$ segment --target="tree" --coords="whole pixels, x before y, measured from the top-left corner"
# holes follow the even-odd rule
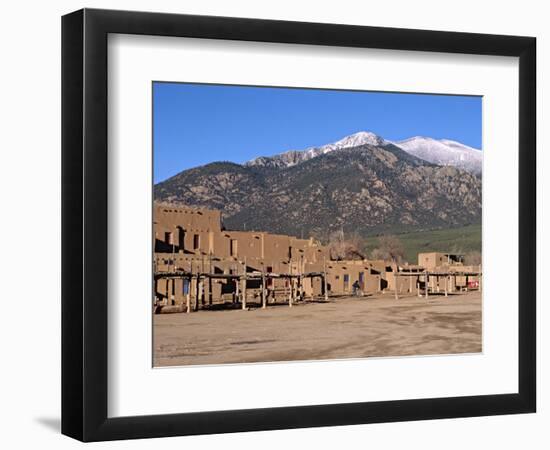
[[[396,264],[400,263],[404,256],[404,248],[402,243],[398,237],[391,235],[384,235],[379,237],[378,242],[378,247],[373,250],[371,254],[372,259],[381,259],[391,261]]]
[[[364,241],[357,233],[353,233],[348,237],[346,239],[342,228],[341,230],[329,234],[329,243],[328,245],[331,259],[338,260],[361,259],[365,258],[363,247]]]

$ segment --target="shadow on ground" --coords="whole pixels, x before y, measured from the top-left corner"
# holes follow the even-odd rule
[[[39,417],[34,419],[36,420],[34,421],[47,428],[51,430],[49,431],[53,431],[60,434],[61,430],[61,419],[58,417]]]

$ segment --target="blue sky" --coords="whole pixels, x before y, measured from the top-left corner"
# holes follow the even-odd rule
[[[241,163],[258,156],[267,156],[293,149],[297,150],[327,144],[359,131],[371,131],[389,140],[402,140],[416,135],[456,140],[480,150],[482,137],[482,97],[305,89],[253,87],[154,82],[153,87],[153,121],[154,183],[160,182],[183,170],[216,161],[230,161]]]

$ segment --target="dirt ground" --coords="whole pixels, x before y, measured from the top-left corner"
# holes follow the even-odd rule
[[[432,296],[428,299],[410,296],[395,300],[391,294],[360,298],[339,298],[323,302],[299,303],[290,308],[284,304],[269,305],[266,309],[203,311],[187,314],[183,313],[154,315],[153,328],[154,366],[195,365],[254,362],[310,360],[390,356],[465,353],[482,352],[482,322],[481,293],[471,292],[449,296]]]

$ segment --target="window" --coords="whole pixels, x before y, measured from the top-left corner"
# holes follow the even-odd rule
[[[178,227],[178,250],[180,251],[184,251],[184,244],[185,238],[184,240],[185,234],[185,233],[182,227]]]
[[[200,235],[196,234],[194,234],[193,237],[193,248],[194,250],[198,250],[200,247]]]
[[[347,291],[349,290],[349,274],[344,274],[343,278],[344,286],[344,290]]]

